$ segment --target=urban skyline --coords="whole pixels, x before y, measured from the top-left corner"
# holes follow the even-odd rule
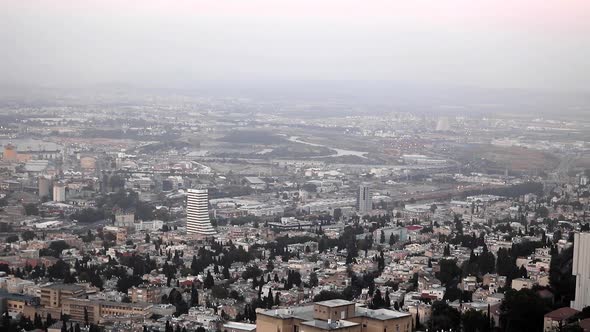
[[[258,0],[28,1],[0,0],[0,170],[0,332],[590,332],[590,152],[590,1],[422,0]]]

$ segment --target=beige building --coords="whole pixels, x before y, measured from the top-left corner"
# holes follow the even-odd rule
[[[38,304],[38,298],[21,294],[5,293],[0,292],[0,309],[2,313],[7,313],[12,317],[16,317],[24,313],[24,308],[28,305],[34,305]]]
[[[564,327],[568,323],[567,320],[579,312],[578,310],[568,307],[563,307],[556,310],[550,312],[544,315],[544,327],[543,332],[554,332],[561,331]]]
[[[315,303],[311,305],[286,309],[278,309],[259,312],[257,316],[256,327],[257,332],[321,332],[337,330],[341,332],[412,332],[413,324],[411,314],[387,309],[371,310],[349,301],[337,299]]]
[[[63,300],[62,313],[70,315],[71,319],[75,321],[84,321],[84,316],[85,308],[88,315],[89,321],[96,324],[100,322],[103,319],[113,317],[123,317],[131,318],[135,317],[146,318],[151,315],[151,304],[145,304],[125,303],[110,301],[92,301],[87,299],[73,298]]]
[[[60,308],[62,305],[62,301],[67,298],[80,298],[86,295],[85,288],[81,286],[72,284],[50,284],[40,288],[41,295],[40,300],[41,305],[46,307],[53,308]]]
[[[135,228],[134,227],[135,217],[135,213],[129,213],[119,212],[115,214],[115,224],[113,224],[117,227],[123,227],[129,229]]]
[[[238,322],[229,322],[223,325],[223,332],[255,332],[256,330],[256,326],[255,324],[251,324]]]
[[[534,282],[530,279],[526,278],[515,278],[517,279],[513,279],[511,284],[511,288],[517,291],[521,290],[522,289],[530,289],[534,286]]]
[[[125,244],[128,239],[127,235],[128,233],[126,228],[120,227],[110,226],[106,226],[103,228],[103,232],[107,233],[107,232],[112,234],[115,236],[117,245],[118,244]]]
[[[92,170],[96,169],[96,158],[87,156],[85,157],[81,157],[80,160],[80,165],[82,169],[87,170]]]
[[[161,291],[161,287],[153,287],[147,286],[149,287],[133,287],[128,290],[128,295],[131,300],[131,302],[136,303],[159,303],[162,297]]]

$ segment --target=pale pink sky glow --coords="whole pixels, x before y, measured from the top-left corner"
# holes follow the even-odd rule
[[[258,79],[377,79],[410,80],[506,87],[585,88],[590,83],[590,32],[590,1],[582,0],[222,0],[0,0],[0,43],[9,50],[0,68],[9,79],[28,81],[33,80],[52,82],[66,79],[74,81],[128,80],[133,81],[151,79],[166,81],[202,79],[231,79],[236,76]],[[90,59],[94,66],[86,66]]]
[[[308,18],[347,19],[388,18],[404,20],[428,21],[434,24],[463,23],[503,26],[508,24],[514,27],[525,26],[533,26],[551,28],[588,28],[590,24],[590,1],[582,0],[538,1],[540,0],[415,0],[408,1],[392,0],[341,0],[337,2],[317,0],[300,0],[296,1],[268,0],[192,1],[186,0],[167,1],[153,0],[92,0],[88,1],[70,0],[39,0],[27,2],[29,8],[47,9],[52,8],[69,12],[73,14],[92,11],[111,13],[115,12],[132,14],[206,16],[216,17],[221,16]]]

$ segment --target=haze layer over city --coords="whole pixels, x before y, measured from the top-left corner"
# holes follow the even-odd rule
[[[481,0],[409,1],[299,0],[133,1],[7,0],[0,2],[0,288],[0,331],[91,332],[235,332],[590,331],[590,135],[590,3],[583,1]]]

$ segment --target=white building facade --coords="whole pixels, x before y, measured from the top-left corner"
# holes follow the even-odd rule
[[[575,299],[572,301],[570,306],[575,309],[580,311],[584,308],[590,305],[590,255],[589,257],[590,249],[590,233],[574,233],[574,242],[573,265],[572,274],[576,276]]]
[[[209,216],[209,211],[208,206],[209,202],[208,197],[208,189],[189,189],[187,195],[187,220],[186,224],[187,234],[197,234],[207,236],[213,236],[217,234],[211,223]]]

